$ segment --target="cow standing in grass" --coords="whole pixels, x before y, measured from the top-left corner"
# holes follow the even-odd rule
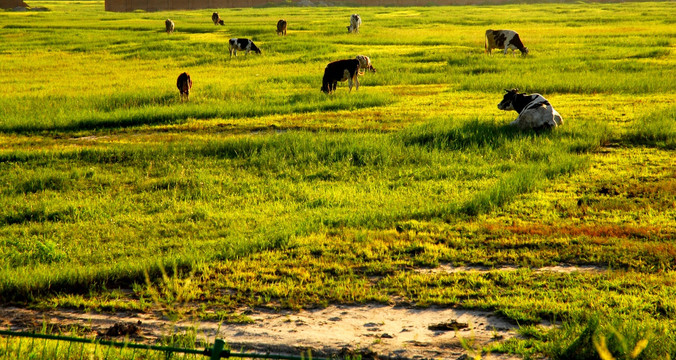
[[[350,25],[346,28],[348,29],[348,33],[359,33],[359,29],[362,23],[360,16],[357,14],[352,14],[350,18]]]
[[[356,58],[359,62],[360,64],[359,75],[364,75],[366,71],[370,71],[374,73],[376,72],[376,69],[373,67],[369,57],[367,56],[361,55],[357,55]]]
[[[214,25],[224,25],[224,21],[222,20],[217,12],[214,12],[212,15],[212,20],[214,23]]]
[[[180,74],[177,80],[177,88],[179,89],[181,100],[189,100],[189,96],[192,85],[192,81],[190,75],[186,72],[182,72],[184,73]]]
[[[237,57],[237,51],[246,51],[247,56],[250,50],[258,54],[261,54],[261,50],[250,40],[245,38],[233,38],[229,40],[229,44],[230,58],[233,54]]]
[[[348,80],[350,92],[354,83],[357,91],[359,87],[359,82],[358,77],[360,70],[360,62],[356,59],[349,59],[347,60],[339,60],[330,63],[326,66],[322,82],[321,92],[329,94],[335,91],[338,81],[342,82]]]
[[[169,19],[168,18],[165,22],[165,25],[166,31],[169,35],[169,33],[173,33],[174,29],[175,29],[175,25],[173,21]]]
[[[282,19],[280,19],[277,24],[277,35],[286,35],[287,28],[287,24],[286,20]]]
[[[525,47],[520,38],[517,32],[510,30],[492,30],[488,29],[485,34],[485,52],[490,55],[492,49],[499,49],[504,50],[504,54],[506,55],[508,49],[512,49],[512,56],[515,50],[519,50],[523,55],[527,55],[529,51],[527,47]]]
[[[519,116],[511,124],[523,130],[527,129],[542,130],[556,127],[562,125],[563,121],[561,116],[543,96],[539,94],[519,94],[518,89],[506,90],[502,101],[498,104],[498,108],[505,111],[514,110],[518,112]]]

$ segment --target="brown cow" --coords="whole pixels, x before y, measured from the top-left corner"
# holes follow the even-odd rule
[[[224,25],[224,21],[222,20],[217,12],[214,12],[212,15],[212,20],[214,23],[214,25]]]
[[[287,24],[286,20],[282,19],[280,19],[277,24],[277,35],[286,35],[287,28]]]
[[[186,72],[182,72],[184,73],[180,74],[177,80],[177,87],[179,90],[181,99],[189,100],[189,95],[192,85],[192,81],[190,75]]]
[[[348,59],[346,60],[339,60],[330,63],[326,66],[322,82],[321,92],[322,91],[327,94],[329,94],[335,91],[338,81],[342,82],[348,80],[349,88],[350,93],[354,83],[358,91],[359,85],[358,76],[360,72],[360,61],[357,59]]]
[[[168,19],[165,22],[166,32],[169,33],[173,33],[175,26],[174,22],[172,20]]]

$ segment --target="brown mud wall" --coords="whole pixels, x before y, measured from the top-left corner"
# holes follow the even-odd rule
[[[268,5],[272,5],[283,2],[283,0],[105,0],[105,11],[124,12],[138,10],[152,11],[171,10],[202,9],[235,8],[252,7],[259,7]],[[480,3],[485,4],[489,3],[496,4],[509,2],[511,0],[350,0],[342,1],[322,0],[315,2],[320,2],[326,4],[368,6],[415,6],[438,5],[463,5]]]
[[[0,0],[0,9],[12,9],[18,7],[27,7],[28,5],[21,0]]]

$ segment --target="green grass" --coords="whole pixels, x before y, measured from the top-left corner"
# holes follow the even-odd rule
[[[209,318],[215,313],[239,321],[235,310],[245,305],[293,309],[339,303],[387,302],[394,298],[419,306],[439,305],[492,311],[520,325],[523,337],[493,346],[493,351],[564,358],[594,350],[587,345],[603,336],[615,357],[642,338],[650,339],[643,358],[676,357],[676,342],[667,330],[676,324],[674,288],[676,221],[675,108],[676,59],[674,55],[673,2],[660,2],[385,8],[359,8],[364,24],[360,34],[346,34],[345,21],[354,9],[277,7],[257,9],[218,9],[227,25],[214,27],[207,11],[105,13],[102,1],[41,1],[30,5],[50,8],[49,12],[0,12],[0,180],[0,300],[22,306],[171,312]],[[507,125],[517,115],[496,109],[504,88],[516,88],[545,95],[564,117],[564,126],[549,132],[521,132]],[[368,54],[378,72],[362,77],[360,90],[349,93],[343,82],[330,97],[320,92],[322,72],[328,61]],[[531,52],[528,57],[483,54],[483,34],[488,27],[516,29]],[[228,37],[252,37],[264,54],[230,58],[226,46]],[[592,265],[608,270],[591,275],[538,272],[539,267],[559,264]],[[493,271],[426,274],[415,270],[443,265],[485,265]],[[190,102],[180,102],[174,80],[184,70],[192,74],[194,86]],[[282,17],[290,23],[287,37],[276,37],[274,25]],[[176,21],[176,33],[163,32],[165,18]],[[497,270],[506,264],[520,267],[514,273]],[[543,320],[561,325],[547,329],[538,326]],[[200,309],[190,306],[200,298]]]

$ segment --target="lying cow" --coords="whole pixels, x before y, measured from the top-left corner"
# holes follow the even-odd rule
[[[358,91],[359,85],[358,77],[360,70],[360,61],[356,59],[349,59],[347,60],[339,60],[330,63],[326,66],[322,82],[321,92],[329,94],[335,91],[338,81],[348,81],[350,93],[354,82]]]
[[[250,40],[245,38],[233,38],[229,40],[229,44],[230,58],[233,54],[237,57],[237,51],[246,51],[247,56],[250,50],[258,54],[261,54],[261,50]]]
[[[504,96],[502,101],[498,104],[498,108],[505,111],[514,110],[518,112],[519,116],[510,124],[516,126],[521,130],[527,129],[542,130],[556,127],[563,124],[562,117],[542,95],[538,94],[527,95],[518,93],[518,89],[504,90],[507,92]]]
[[[357,55],[356,58],[358,60],[360,64],[359,75],[364,75],[366,71],[370,71],[374,73],[376,72],[376,70],[372,65],[369,57],[367,56],[361,55]]]
[[[168,19],[165,22],[165,26],[167,34],[168,33],[173,33],[175,26],[174,22],[172,20]]]
[[[359,33],[359,29],[362,22],[360,16],[357,14],[352,14],[350,18],[350,25],[346,28],[348,29],[348,33]]]
[[[214,25],[224,25],[224,21],[222,20],[217,12],[214,12],[212,15],[212,20],[214,23]]]
[[[182,72],[184,73],[180,74],[177,80],[177,87],[179,90],[181,99],[189,100],[189,96],[192,85],[192,81],[190,75],[186,72]]]
[[[527,47],[524,46],[519,36],[519,34],[511,30],[492,30],[488,29],[485,34],[485,52],[490,55],[492,49],[504,49],[504,54],[506,55],[508,49],[512,49],[512,56],[515,50],[521,51],[522,55],[527,55],[529,51]]]
[[[282,19],[280,19],[277,24],[277,35],[286,35],[287,28],[287,24],[286,20]]]

